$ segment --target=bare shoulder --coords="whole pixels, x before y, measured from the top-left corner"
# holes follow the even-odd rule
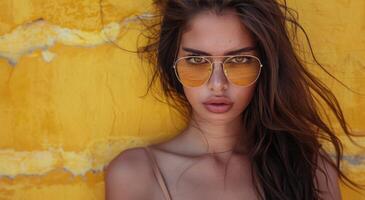
[[[330,164],[326,159],[330,159],[326,154],[322,154],[322,155],[318,157],[318,162],[317,160],[318,167],[316,171],[316,174],[318,182],[318,189],[323,192],[321,194],[322,199],[327,200],[341,200],[341,194],[339,184],[339,175],[335,167]]]
[[[116,157],[111,161],[105,169],[105,190],[106,200],[111,200],[130,199],[132,200],[145,199],[148,194],[151,183],[152,183],[151,178],[152,176],[147,155],[143,148],[136,148],[128,149],[122,152]]]

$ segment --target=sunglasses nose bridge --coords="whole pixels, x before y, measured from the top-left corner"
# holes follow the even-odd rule
[[[224,62],[224,60],[210,60],[210,62],[212,66],[213,70],[215,68],[215,64],[221,65],[223,68]]]
[[[219,78],[217,79],[222,79],[222,78],[226,80],[227,79],[226,74],[226,72],[224,66],[224,61],[211,61],[211,65],[212,69],[211,71],[210,78],[208,79],[212,79],[214,75],[215,79],[214,77],[215,80],[217,77],[217,76],[221,78]],[[217,69],[216,65],[220,65],[221,67],[217,66],[219,67]],[[224,77],[221,77],[222,75]]]
[[[220,65],[219,69],[220,68],[222,68],[223,73],[225,74],[224,61],[223,60],[221,61],[211,61],[212,69],[212,74],[214,70],[215,72],[215,67],[216,69],[215,65]]]

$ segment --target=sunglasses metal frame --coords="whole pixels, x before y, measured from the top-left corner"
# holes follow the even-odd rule
[[[225,77],[233,84],[242,87],[247,87],[251,85],[256,82],[259,77],[261,73],[261,69],[263,66],[260,59],[256,56],[252,55],[243,54],[241,55],[237,55],[217,56],[198,56],[200,55],[185,56],[177,58],[173,66],[175,73],[176,76],[180,83],[186,87],[198,87],[203,85],[208,81],[209,81],[212,75],[214,68],[213,64],[216,63],[206,58],[225,58],[223,61],[219,62],[221,65],[224,72]],[[259,72],[255,80],[251,83],[247,85],[244,86],[238,85],[231,81],[227,75],[227,73],[224,65],[226,61],[234,57],[238,57],[236,56],[245,56],[250,57],[255,59],[259,62],[260,68]],[[186,58],[193,58],[191,57],[196,57],[205,59],[206,60],[210,63],[210,68],[211,70],[208,78],[200,85],[196,86],[192,86],[184,85],[180,78],[178,74],[176,65],[178,61],[179,61]]]

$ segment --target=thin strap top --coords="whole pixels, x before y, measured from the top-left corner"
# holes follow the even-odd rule
[[[154,174],[160,186],[164,196],[166,200],[172,200],[171,196],[168,189],[165,181],[162,175],[160,168],[159,168],[156,160],[154,156],[152,151],[150,150],[148,146],[146,146],[144,147],[146,151],[148,156],[151,160],[153,164],[153,168]]]

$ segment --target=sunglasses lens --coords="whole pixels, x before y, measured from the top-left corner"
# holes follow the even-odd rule
[[[247,86],[251,84],[256,81],[260,73],[261,67],[260,60],[259,62],[258,58],[251,56],[244,55],[240,56],[235,56],[227,59],[224,64],[226,72],[226,74],[229,80],[233,83],[240,86]]]
[[[187,86],[194,87],[202,85],[209,77],[211,70],[211,65],[209,61],[205,58],[204,57],[190,56],[192,57],[187,57],[181,58],[177,61],[175,65],[176,69],[176,72],[180,82],[184,85]]]

